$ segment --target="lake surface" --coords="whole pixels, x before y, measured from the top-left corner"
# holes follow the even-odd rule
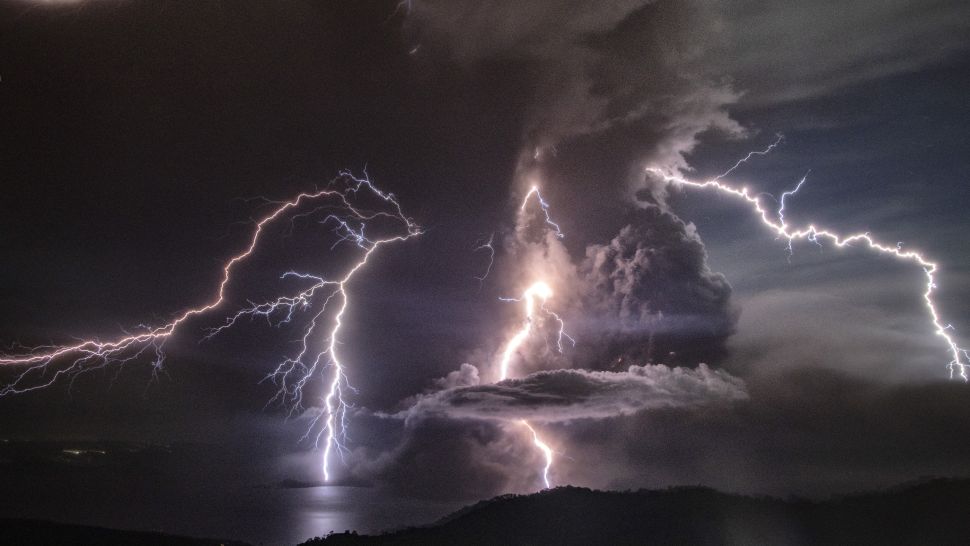
[[[9,442],[0,445],[0,517],[35,519],[121,529],[146,530],[190,536],[240,540],[255,544],[294,544],[334,531],[354,530],[367,533],[429,523],[461,507],[462,503],[442,503],[389,496],[372,487],[338,486],[287,487],[268,483],[268,478],[220,457],[225,451],[207,445],[164,447],[115,443]]]

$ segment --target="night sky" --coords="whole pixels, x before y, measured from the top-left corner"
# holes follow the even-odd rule
[[[321,409],[327,371],[308,386],[302,410],[270,402],[278,387],[263,379],[295,346],[311,316],[302,311],[280,326],[246,320],[209,341],[203,336],[249,302],[276,297],[290,269],[331,277],[345,274],[362,252],[312,217],[268,232],[251,260],[234,273],[225,305],[185,323],[165,344],[164,368],[153,373],[151,354],[56,382],[49,388],[0,398],[0,514],[257,541],[293,542],[334,529],[370,530],[426,522],[482,497],[541,490],[543,458],[517,420],[528,419],[557,454],[551,481],[604,489],[700,484],[734,492],[816,496],[883,487],[925,476],[970,476],[970,386],[949,376],[947,344],[934,331],[922,298],[926,278],[920,268],[864,249],[796,242],[792,252],[739,201],[712,191],[666,185],[644,171],[648,166],[701,182],[724,172],[750,152],[780,142],[768,155],[755,155],[723,180],[777,197],[806,177],[802,191],[785,203],[788,222],[871,234],[938,262],[938,310],[960,346],[970,346],[970,136],[970,5],[960,1],[822,2],[615,0],[595,4],[575,1],[173,2],[7,0],[0,9],[0,340],[8,357],[38,346],[120,337],[144,324],[162,324],[216,293],[223,263],[247,245],[257,219],[300,192],[323,188],[345,169],[392,193],[423,234],[379,249],[347,287],[351,300],[338,341],[350,384],[346,453],[333,459],[334,485],[322,486],[321,451],[302,438]],[[540,276],[554,288],[548,305],[577,342],[556,350],[550,320],[540,321],[515,358],[513,380],[494,386],[501,351],[523,323],[523,305],[498,299],[517,296]],[[564,236],[558,238],[535,200],[520,208],[531,184],[537,184]],[[3,365],[0,386],[14,382],[24,366]],[[487,277],[490,250],[479,247],[491,237],[496,257]]]

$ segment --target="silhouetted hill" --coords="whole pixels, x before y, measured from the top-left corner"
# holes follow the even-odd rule
[[[428,527],[408,529],[376,536],[334,534],[305,542],[304,546],[429,544],[498,545],[553,544],[557,546],[596,544],[768,544],[779,545],[824,544],[937,545],[970,543],[970,480],[938,479],[896,487],[882,492],[849,495],[821,502],[731,495],[700,487],[676,488],[661,491],[605,492],[573,487],[563,487],[526,496],[503,496],[465,508]]]
[[[77,525],[63,524],[44,521],[12,519],[0,519],[0,544],[11,545],[41,544],[83,546],[126,546],[130,545],[157,546],[217,546],[221,544],[228,546],[247,546],[241,542],[191,538],[152,532],[127,531]]]

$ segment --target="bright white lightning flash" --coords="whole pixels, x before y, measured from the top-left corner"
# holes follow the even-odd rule
[[[552,295],[552,290],[546,282],[538,281],[527,288],[520,299],[503,299],[503,301],[525,301],[526,317],[522,329],[514,335],[505,348],[500,363],[499,381],[503,381],[508,378],[510,362],[514,354],[525,340],[531,334],[534,325],[536,305],[536,299],[540,299],[544,304]]]
[[[871,249],[898,259],[918,264],[925,272],[926,282],[923,298],[936,334],[944,339],[951,356],[948,366],[951,379],[958,374],[964,381],[968,380],[967,368],[970,363],[970,353],[965,349],[959,347],[948,331],[953,329],[952,325],[942,323],[933,298],[934,291],[937,287],[935,276],[939,266],[914,250],[903,251],[900,244],[890,246],[879,241],[867,233],[840,234],[832,230],[817,227],[813,224],[796,229],[789,225],[784,216],[784,198],[793,195],[801,188],[805,181],[805,176],[794,189],[782,195],[776,221],[762,202],[761,195],[752,195],[746,187],[736,187],[721,180],[755,155],[765,155],[781,142],[781,136],[765,150],[750,153],[727,171],[715,178],[701,182],[689,180],[680,176],[669,174],[658,168],[648,167],[646,171],[662,178],[665,182],[704,189],[710,188],[746,201],[760,218],[761,222],[779,237],[787,239],[789,252],[793,241],[801,239],[820,244],[819,239],[825,239],[841,249],[856,242],[864,243]]]
[[[503,299],[503,301],[525,301],[526,316],[523,326],[508,342],[501,358],[499,380],[504,382],[508,377],[511,360],[517,350],[533,331],[536,309],[536,299],[541,300],[540,309],[545,309],[544,305],[547,300],[552,297],[552,291],[548,284],[542,281],[537,281],[527,288],[522,297],[518,299]],[[526,420],[520,420],[520,423],[527,427],[533,435],[535,445],[543,452],[546,462],[543,472],[543,478],[546,489],[550,487],[548,474],[553,462],[553,451],[539,438],[537,433]],[[549,312],[560,324],[560,340],[564,334],[561,319],[553,313]]]
[[[520,298],[501,298],[502,301],[525,302],[525,319],[522,327],[508,342],[503,352],[499,365],[499,381],[508,379],[512,359],[517,351],[534,330],[538,310],[558,323],[557,345],[559,352],[563,351],[562,342],[564,337],[575,345],[575,340],[565,332],[564,323],[560,316],[546,308],[545,304],[553,295],[552,288],[545,282],[540,280],[533,283],[526,289]],[[546,488],[552,487],[548,476],[554,460],[554,453],[550,447],[540,439],[536,430],[525,420],[519,420],[521,424],[528,428],[532,435],[535,445],[543,454],[546,462],[543,471],[543,480]],[[524,211],[531,196],[535,196],[545,216],[545,223],[552,228],[559,238],[563,237],[560,226],[553,221],[549,212],[549,205],[542,197],[537,186],[533,186],[523,199],[520,212]]]
[[[296,311],[319,305],[303,332],[298,353],[285,359],[266,377],[279,387],[272,400],[289,405],[291,414],[302,409],[303,389],[324,367],[331,366],[332,372],[323,401],[324,406],[311,423],[307,434],[316,429],[316,446],[324,436],[323,469],[326,481],[330,479],[329,460],[332,449],[343,450],[341,442],[346,432],[346,404],[342,390],[349,387],[343,365],[337,354],[338,337],[349,302],[347,285],[381,245],[407,240],[420,234],[420,228],[404,214],[395,196],[378,190],[367,178],[358,178],[344,171],[326,189],[302,193],[288,201],[274,203],[277,207],[257,222],[247,247],[224,264],[217,292],[209,302],[185,311],[170,322],[110,341],[84,340],[72,345],[36,347],[15,355],[0,355],[0,367],[27,367],[9,383],[0,388],[0,397],[32,391],[51,386],[62,378],[75,379],[78,375],[113,364],[120,365],[138,358],[150,350],[155,354],[152,363],[154,373],[161,369],[164,359],[163,345],[185,321],[221,306],[226,301],[226,290],[234,267],[254,254],[265,228],[290,214],[292,219],[320,214],[319,224],[332,226],[340,242],[351,242],[363,250],[364,254],[340,279],[332,280],[306,273],[286,272],[282,278],[310,284],[296,292],[239,310],[218,327],[209,329],[205,339],[213,337],[245,317],[279,318],[276,324],[289,323]],[[323,350],[315,351],[310,348],[319,344],[318,323],[333,298],[341,300],[331,327],[324,337]],[[365,235],[365,229],[371,221],[391,222],[402,230],[398,235],[374,238]],[[360,194],[383,203],[389,210],[373,211],[361,208],[353,202]],[[312,203],[322,203],[310,212],[295,214],[297,210]],[[50,369],[63,362],[63,366],[50,373]],[[323,427],[316,426],[322,418]]]
[[[525,196],[520,208],[520,212],[525,210],[531,196],[535,195],[538,202],[544,214],[546,224],[552,228],[558,238],[565,238],[559,225],[551,219],[551,216],[549,210],[549,205],[542,197],[537,186],[532,186]]]
[[[531,432],[535,446],[543,452],[546,461],[543,471],[543,476],[544,484],[547,489],[551,487],[551,484],[549,478],[549,472],[553,462],[553,450],[545,443],[541,440],[532,426],[525,420],[520,420],[520,423],[526,427]]]

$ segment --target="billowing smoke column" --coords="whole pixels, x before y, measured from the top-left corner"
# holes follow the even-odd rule
[[[658,206],[648,206],[633,211],[634,220],[623,228],[607,243],[588,245],[578,271],[581,280],[583,312],[581,317],[570,317],[570,327],[582,341],[574,356],[586,367],[597,369],[625,369],[630,363],[649,362],[692,366],[702,362],[717,362],[727,354],[727,340],[734,332],[739,313],[732,301],[732,288],[724,275],[710,269],[705,246],[693,226]]]
[[[840,248],[858,242],[880,253],[921,266],[927,276],[923,296],[936,334],[944,340],[950,354],[949,374],[967,379],[968,352],[957,345],[949,325],[941,320],[934,298],[939,265],[920,253],[882,242],[866,233],[843,234],[814,226],[792,227],[784,217],[785,203],[802,185],[782,195],[777,216],[756,195],[724,181],[741,163],[766,154],[780,144],[780,137],[765,149],[750,153],[717,178],[702,182],[688,180],[684,173],[690,170],[687,159],[705,131],[741,138],[749,132],[729,115],[728,108],[742,96],[733,86],[737,76],[767,85],[755,102],[818,91],[804,82],[815,80],[820,88],[843,85],[890,73],[966,43],[936,24],[917,24],[925,32],[899,36],[897,55],[886,55],[885,40],[866,40],[864,34],[850,55],[829,56],[839,61],[811,59],[809,64],[781,61],[788,53],[769,47],[757,48],[758,55],[750,55],[749,40],[738,40],[737,36],[757,36],[750,28],[771,29],[799,26],[800,20],[782,7],[750,10],[744,14],[707,2],[656,2],[649,0],[618,0],[593,4],[547,0],[479,3],[465,0],[415,0],[409,3],[409,18],[428,51],[436,49],[461,65],[496,62],[522,67],[533,95],[525,98],[518,176],[526,179],[530,163],[556,155],[557,145],[580,145],[578,136],[599,135],[597,153],[609,149],[617,164],[649,165],[647,172],[667,184],[713,189],[738,198],[750,205],[768,228],[791,244],[794,240],[828,241]],[[881,10],[882,22],[867,29],[872,35],[892,35],[913,14],[899,7]],[[805,43],[824,44],[823,36],[851,27],[853,18],[812,22],[810,33],[800,33]],[[778,53],[775,65],[814,74],[815,78],[775,76],[764,72],[763,51]],[[730,334],[730,319],[706,326],[714,339]],[[614,245],[621,251],[635,245],[630,232]],[[721,296],[730,293],[711,278],[703,280]],[[616,362],[627,356],[618,348],[609,350]],[[862,6],[854,16],[869,18],[871,11]],[[648,342],[646,351],[634,352],[633,357],[652,357]],[[612,336],[618,346],[629,344],[622,336]],[[605,260],[607,274],[620,271]],[[853,68],[864,64],[870,68],[864,72]],[[634,333],[624,325],[623,335]]]
[[[331,477],[329,462],[333,450],[343,450],[342,440],[346,431],[346,403],[342,395],[348,386],[343,364],[337,352],[340,331],[349,302],[348,285],[380,246],[412,239],[421,233],[420,228],[404,214],[396,198],[380,190],[368,180],[345,172],[322,190],[302,193],[288,201],[271,203],[276,207],[258,221],[247,246],[223,264],[222,277],[215,295],[210,301],[188,309],[164,325],[142,327],[138,332],[108,341],[89,339],[68,345],[36,347],[20,353],[0,356],[0,367],[24,369],[0,389],[0,397],[24,393],[51,386],[61,380],[71,380],[84,373],[111,365],[121,365],[149,355],[154,374],[162,368],[165,356],[164,344],[191,319],[212,312],[227,302],[227,289],[237,266],[255,253],[270,226],[287,219],[314,219],[321,225],[330,226],[339,243],[351,243],[364,252],[341,277],[334,279],[291,271],[284,274],[283,279],[299,281],[306,287],[242,309],[229,316],[221,326],[210,328],[206,338],[211,338],[245,318],[262,317],[282,323],[289,323],[296,313],[309,310],[313,315],[304,327],[297,354],[283,359],[267,377],[279,388],[273,400],[288,405],[291,413],[303,410],[304,387],[330,368],[323,404],[310,425],[307,435],[315,432],[315,446],[323,445],[323,471],[326,481]],[[339,306],[330,321],[323,316],[333,301]],[[323,322],[330,322],[328,330]]]

